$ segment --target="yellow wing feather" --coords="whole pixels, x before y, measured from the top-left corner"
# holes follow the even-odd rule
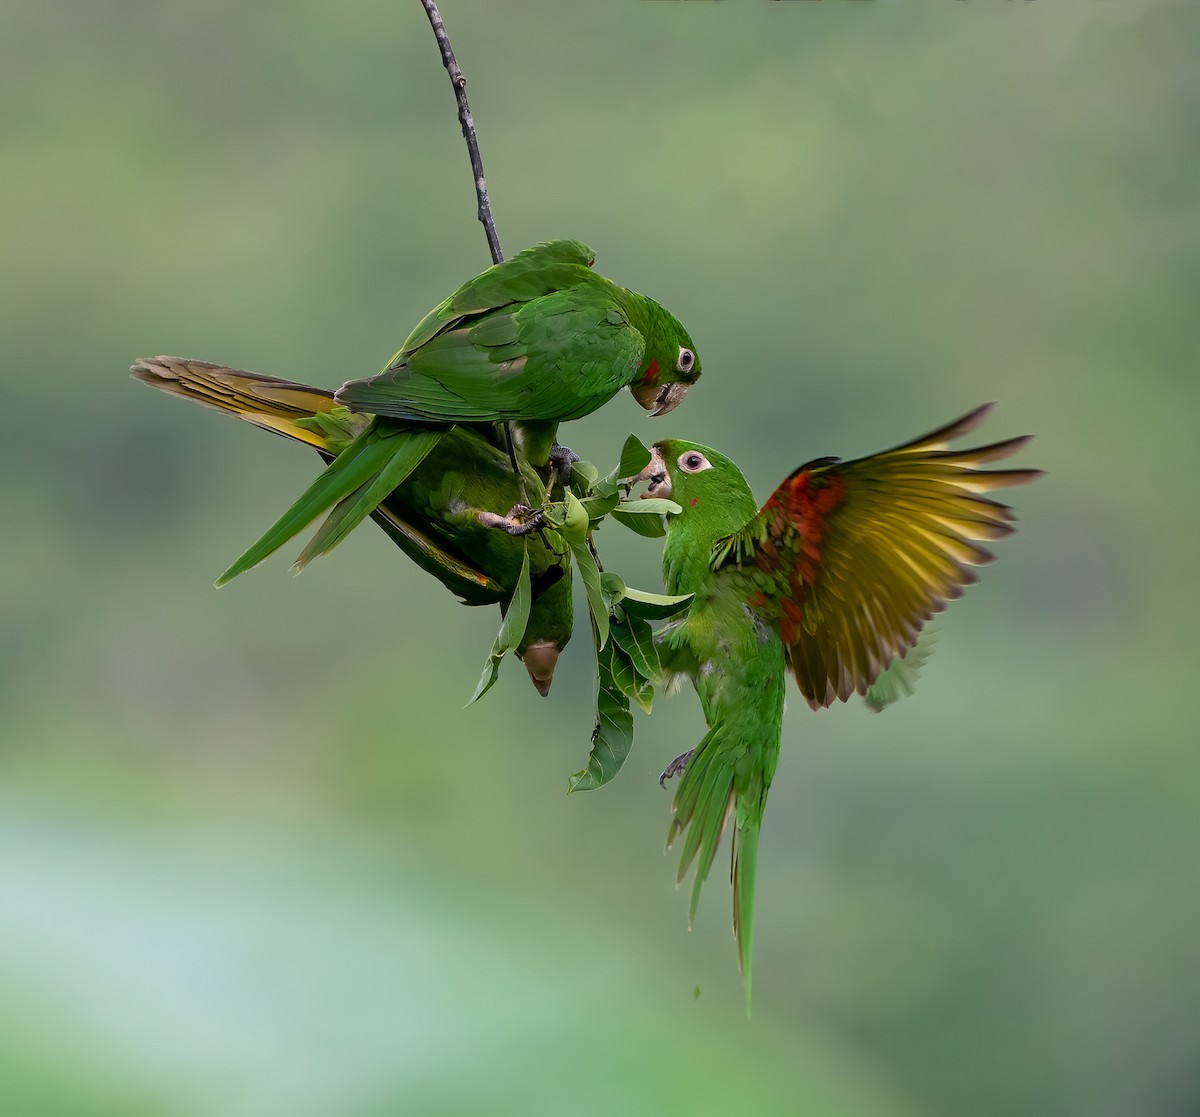
[[[976,428],[991,408],[990,403],[930,434],[876,455],[844,463],[825,458],[798,469],[784,481],[725,555],[743,565],[750,561],[759,568],[751,583],[763,589],[748,596],[749,604],[779,624],[790,665],[802,692],[815,709],[866,692],[888,665],[914,645],[925,622],[976,580],[974,569],[995,557],[980,544],[1004,538],[1015,530],[1010,508],[981,494],[1035,480],[1042,471],[1027,469],[990,470],[979,467],[1008,457],[1027,443],[1025,436],[966,450],[949,450],[949,443]]]

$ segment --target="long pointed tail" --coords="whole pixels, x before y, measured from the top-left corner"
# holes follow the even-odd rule
[[[678,836],[686,831],[677,879],[681,882],[694,860],[696,864],[688,920],[694,920],[702,888],[712,866],[721,837],[729,817],[735,817],[735,829],[732,841],[733,930],[745,986],[746,1011],[749,1016],[751,1000],[753,915],[758,839],[766,793],[763,778],[750,777],[755,786],[742,795],[736,790],[737,764],[741,750],[721,725],[711,728],[688,760],[673,803],[674,816],[667,837],[668,850]]]
[[[348,414],[327,391],[302,384],[204,362],[166,356],[138,360],[131,368],[132,375],[148,385],[246,420],[258,426],[314,447],[333,461],[282,517],[216,581],[219,587],[263,560],[323,513],[330,514],[295,564],[298,571],[315,556],[327,553],[376,508],[417,467],[443,436],[444,430],[424,428],[412,431],[397,427],[381,431],[371,425],[369,417]],[[401,546],[414,543],[416,533],[389,514],[380,521]]]
[[[285,437],[305,443],[319,450],[336,452],[342,447],[334,445],[331,450],[329,434],[311,421],[314,415],[328,414],[338,407],[331,392],[299,383],[204,362],[168,356],[138,359],[131,368],[132,375],[149,386],[235,416]],[[366,416],[347,416],[346,443],[367,424]]]
[[[326,553],[372,512],[381,501],[413,471],[444,435],[444,430],[380,429],[373,424],[356,438],[326,469],[300,497],[215,583],[219,587],[258,564],[324,513],[329,512],[329,518],[296,562],[297,571],[316,555]]]
[[[740,820],[733,835],[731,874],[733,890],[733,932],[739,955],[739,965],[744,980],[746,1013],[748,1018],[751,1010],[753,923],[758,844],[761,822],[761,815],[747,819],[745,826]]]

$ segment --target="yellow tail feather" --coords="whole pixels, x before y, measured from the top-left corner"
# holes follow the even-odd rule
[[[201,361],[167,356],[138,359],[131,368],[132,375],[150,386],[241,418],[263,428],[322,450],[328,450],[328,438],[322,431],[309,429],[298,422],[319,413],[330,413],[337,405],[331,392],[298,383]]]

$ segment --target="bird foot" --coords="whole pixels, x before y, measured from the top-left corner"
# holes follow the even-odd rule
[[[556,484],[561,480],[565,484],[569,483],[571,476],[573,463],[580,460],[578,455],[569,448],[556,443],[551,448],[548,458],[547,482],[545,493],[545,500],[550,501]]]
[[[691,757],[695,749],[691,749],[672,760],[663,771],[659,779],[660,786],[665,786],[665,782],[683,771]]]
[[[568,447],[555,443],[549,452],[548,461],[556,467],[562,474],[569,472],[569,467],[581,459]]]
[[[500,529],[513,536],[523,536],[543,529],[545,525],[544,517],[542,511],[523,504],[517,504],[512,507],[505,517],[485,510],[478,511],[478,521],[486,526]]]

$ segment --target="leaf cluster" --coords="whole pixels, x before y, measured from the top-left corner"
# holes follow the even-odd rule
[[[617,774],[631,750],[634,736],[632,702],[651,712],[655,684],[660,682],[662,673],[651,623],[674,616],[689,607],[693,595],[670,596],[633,589],[616,573],[602,569],[593,534],[607,516],[642,536],[652,538],[664,535],[663,515],[680,511],[670,500],[649,499],[629,500],[629,478],[636,476],[651,460],[650,450],[631,434],[615,467],[603,477],[591,462],[575,461],[561,499],[547,503],[541,508],[543,538],[555,553],[570,557],[586,596],[596,662],[594,726],[586,766],[569,777],[568,791],[591,790],[605,785]],[[527,625],[532,597],[527,549],[518,583],[470,703],[481,697],[495,683],[502,658],[519,647]]]

